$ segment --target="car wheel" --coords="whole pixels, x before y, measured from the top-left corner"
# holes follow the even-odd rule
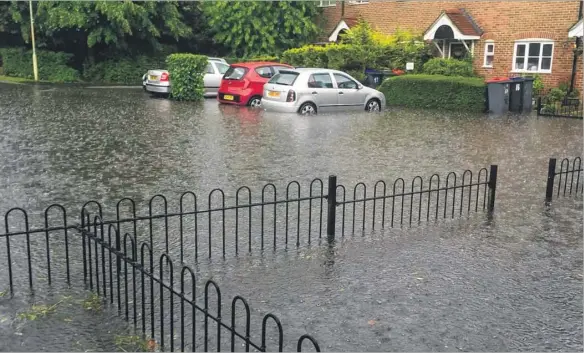
[[[248,105],[251,107],[255,108],[259,108],[261,105],[261,97],[253,97],[249,100]]]
[[[366,105],[366,111],[371,112],[378,112],[381,110],[380,101],[374,98],[368,101]]]
[[[302,115],[312,115],[316,114],[317,110],[316,106],[312,103],[308,102],[303,104],[302,104],[300,108],[299,109],[299,113]]]

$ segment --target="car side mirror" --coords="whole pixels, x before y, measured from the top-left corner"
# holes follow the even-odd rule
[[[360,84],[357,85],[357,90],[359,90],[363,89],[364,86]]]

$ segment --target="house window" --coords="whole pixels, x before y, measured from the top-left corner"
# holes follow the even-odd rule
[[[513,71],[520,72],[530,72],[551,73],[554,43],[548,40],[527,40],[525,41],[519,41],[515,43],[515,46],[513,62]]]
[[[494,50],[495,46],[494,42],[486,42],[485,46],[484,59],[484,67],[491,68],[493,67],[494,54]]]
[[[325,7],[336,6],[336,0],[320,0],[318,4],[319,7]]]
[[[348,2],[350,3],[348,4],[354,4],[352,5],[359,4],[365,4],[369,3],[369,0],[352,0]]]

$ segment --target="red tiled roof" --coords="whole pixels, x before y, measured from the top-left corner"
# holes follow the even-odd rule
[[[450,9],[444,11],[444,12],[463,35],[474,35],[479,36],[482,34],[480,29],[473,20],[470,15],[463,10],[459,9]]]

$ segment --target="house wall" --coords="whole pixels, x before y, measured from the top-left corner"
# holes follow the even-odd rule
[[[464,8],[469,13],[484,32],[480,40],[475,41],[474,58],[474,65],[476,72],[488,79],[497,76],[506,76],[511,74],[515,40],[530,38],[542,38],[555,40],[551,74],[540,74],[547,87],[553,87],[570,80],[572,67],[574,39],[568,38],[568,31],[577,21],[580,0],[537,0],[533,1],[519,0],[494,1],[490,0],[458,1],[402,0],[389,0],[387,1],[371,1],[365,4],[355,4],[345,3],[345,17],[362,17],[380,31],[390,34],[398,28],[405,29],[421,34],[426,31],[445,9]],[[341,5],[338,1],[336,6],[324,8],[326,23],[325,32],[330,33],[341,18]],[[485,41],[490,39],[495,41],[495,54],[493,68],[483,68]],[[576,86],[582,88],[582,62],[580,62]]]

